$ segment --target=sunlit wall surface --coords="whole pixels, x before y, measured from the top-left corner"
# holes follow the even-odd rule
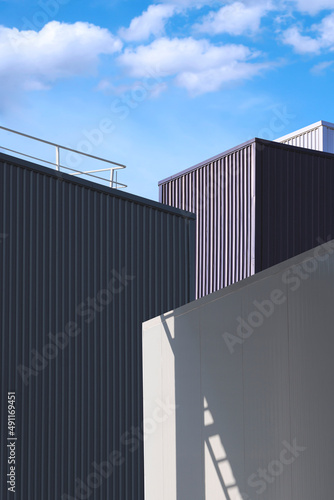
[[[309,500],[331,498],[334,487],[332,467],[334,459],[334,414],[333,395],[334,375],[333,354],[334,240],[222,290],[143,324],[144,382],[144,420],[147,426],[145,441],[146,500],[284,500]],[[164,402],[164,413],[160,408]]]

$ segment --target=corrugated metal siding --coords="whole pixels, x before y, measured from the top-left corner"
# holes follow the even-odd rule
[[[323,129],[323,151],[334,153],[334,128],[328,126],[324,126]]]
[[[6,485],[7,451],[5,444],[7,433],[7,391],[16,391],[17,500],[42,499],[55,500],[71,498],[143,500],[142,387],[142,362],[141,325],[143,321],[193,300],[193,273],[194,221],[192,217],[161,208],[155,203],[118,192],[1,155],[0,172],[0,234],[4,235],[0,242],[1,292],[0,302],[1,348],[1,453],[1,499],[13,498]],[[32,367],[32,357],[46,352],[50,337],[64,331],[69,322],[75,323],[78,335],[70,339],[64,348],[53,348],[54,358],[46,361],[39,357],[38,364],[45,366],[29,377],[25,386],[18,370],[18,366]],[[119,452],[124,463],[114,466],[110,477],[102,478],[101,485],[79,494],[76,490],[81,480],[86,487],[88,479],[94,482],[94,463],[106,462],[114,451]],[[106,291],[112,278],[112,300],[108,305]],[[124,270],[133,280],[116,277]]]
[[[253,142],[202,165],[177,177],[167,180],[160,185],[160,202],[196,213],[196,268],[197,272],[196,289],[196,298],[206,295],[249,276],[254,273],[255,227],[255,147]]]
[[[323,151],[323,128],[324,127],[320,126],[316,128],[308,131],[302,134],[296,135],[292,135],[291,138],[281,141],[282,143],[299,147]]]
[[[281,138],[277,139],[277,142],[295,146],[327,152],[334,153],[334,127],[331,123],[321,121],[315,124],[287,135]]]
[[[256,272],[260,271],[317,246],[322,241],[326,241],[334,236],[334,155],[322,153],[314,153],[301,149],[286,147],[273,142],[257,140],[258,146],[256,156]]]
[[[334,236],[334,155],[285,145],[278,142],[256,139],[250,142],[198,166],[160,182],[160,198],[163,203],[195,212],[197,216],[196,257],[196,298],[201,297],[249,276],[318,245],[321,238],[325,240]]]

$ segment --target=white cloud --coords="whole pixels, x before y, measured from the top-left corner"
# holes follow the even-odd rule
[[[174,82],[178,85],[185,88],[193,94],[198,94],[218,90],[225,83],[251,77],[260,72],[267,65],[251,62],[259,53],[253,53],[249,48],[242,45],[214,45],[206,40],[196,40],[192,38],[178,39],[161,38],[146,46],[140,46],[134,49],[126,49],[123,54],[118,57],[118,62],[125,67],[131,77],[141,78],[152,72],[159,77],[174,77]]]
[[[316,75],[321,75],[325,73],[327,69],[334,65],[334,61],[325,61],[320,63],[319,63],[312,68],[311,71],[313,73]]]
[[[96,70],[100,54],[111,54],[121,50],[122,43],[107,30],[91,24],[79,22],[72,24],[68,24],[52,21],[44,26],[40,32],[30,31],[21,31],[0,26],[0,76],[3,96],[7,87],[11,91],[38,90],[47,88],[57,80],[79,75],[92,75]]]
[[[258,2],[250,5],[237,1],[229,5],[226,5],[216,12],[211,12],[204,18],[200,24],[195,25],[195,29],[200,32],[212,34],[227,33],[231,35],[237,35],[254,33],[259,29],[261,20],[267,13],[271,7],[269,3]]]
[[[199,72],[183,72],[177,76],[176,81],[177,85],[185,88],[189,91],[191,95],[197,95],[218,90],[225,84],[232,82],[245,80],[257,75],[269,67],[268,65],[259,63],[250,64],[245,62],[235,61],[217,68],[207,70]]]
[[[333,13],[323,19],[321,23],[312,26],[311,31],[317,34],[313,37],[306,35],[302,35],[300,27],[294,26],[286,30],[283,34],[283,41],[284,43],[292,46],[297,53],[304,54],[317,54],[321,52],[321,50],[334,50],[334,13]]]
[[[166,4],[171,4],[176,5],[180,7],[193,8],[199,8],[205,5],[208,5],[216,3],[216,0],[166,0],[162,0],[161,3]]]
[[[283,34],[283,43],[287,44],[292,46],[297,53],[302,54],[314,54],[319,53],[321,46],[318,40],[301,34],[299,29],[296,25],[286,30]]]
[[[291,9],[301,12],[313,15],[325,10],[334,10],[334,0],[269,0],[267,3],[274,9],[279,10],[283,13]],[[219,5],[224,6],[235,3],[235,0],[182,0],[162,0],[162,3],[170,4],[174,3],[178,5],[191,8],[194,7],[199,7],[211,5]],[[266,5],[266,0],[242,0],[243,4],[255,7],[257,6]]]
[[[334,46],[334,13],[324,18],[320,24],[313,27],[313,29],[314,29],[318,30],[320,34],[320,38],[322,46],[326,47],[330,47],[332,50]]]
[[[190,37],[188,38],[161,38],[148,45],[142,45],[133,49],[127,48],[122,55],[119,56],[118,61],[129,70],[131,77],[142,77],[146,75],[148,70],[152,69],[161,76],[168,76],[179,72],[188,70],[197,71],[219,66],[222,62],[231,61],[238,59],[244,59],[250,56],[250,50],[246,47],[242,45],[226,45],[220,46],[211,44],[208,40],[198,40]]]
[[[150,37],[151,35],[158,36],[164,33],[165,25],[169,18],[173,16],[178,9],[175,5],[161,4],[154,4],[149,6],[147,10],[140,16],[133,19],[130,24],[129,28],[121,28],[119,31],[119,36],[127,41],[141,41]]]
[[[323,10],[334,10],[334,0],[295,0],[292,2],[297,9],[298,10],[302,12],[305,12],[313,15]]]

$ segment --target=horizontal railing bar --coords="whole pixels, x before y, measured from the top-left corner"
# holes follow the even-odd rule
[[[117,166],[121,168],[126,168],[126,165],[120,164],[107,159],[88,154],[88,153],[81,152],[77,150],[66,147],[52,142],[37,138],[33,136],[20,132],[1,126],[0,125],[0,129],[8,131],[12,133],[38,141],[43,143],[57,147],[61,149],[76,153],[80,155],[86,156],[97,160],[106,162]]]
[[[95,172],[99,172],[108,171],[117,170],[112,167],[104,169],[90,170],[92,171],[82,171],[82,172],[80,171],[81,174],[89,174]],[[73,175],[80,175],[78,174],[70,174]]]
[[[36,160],[45,163],[55,166],[57,166],[58,165],[54,163],[49,161],[20,152],[7,148],[0,146],[0,150],[1,149],[17,154],[24,156],[28,158]],[[74,174],[68,174],[71,175],[82,175],[86,173],[61,165],[58,166],[61,168],[66,169],[75,172]],[[89,174],[90,176],[104,181],[110,183],[110,180],[102,177],[91,174]],[[112,181],[113,184],[117,184],[118,185],[122,188],[126,188],[127,187],[125,184],[119,183],[116,181]],[[109,168],[111,169],[105,169],[106,171],[109,170],[113,170],[113,168]],[[58,173],[62,173],[60,172],[58,171]]]

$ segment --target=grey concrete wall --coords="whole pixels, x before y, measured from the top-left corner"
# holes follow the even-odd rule
[[[145,500],[257,500],[308,500],[332,498],[334,489],[332,466],[334,462],[334,406],[333,402],[334,370],[333,310],[334,288],[334,241],[276,266],[245,280],[143,324],[144,386],[144,418],[148,431],[145,436]],[[162,402],[165,411],[159,411]]]

